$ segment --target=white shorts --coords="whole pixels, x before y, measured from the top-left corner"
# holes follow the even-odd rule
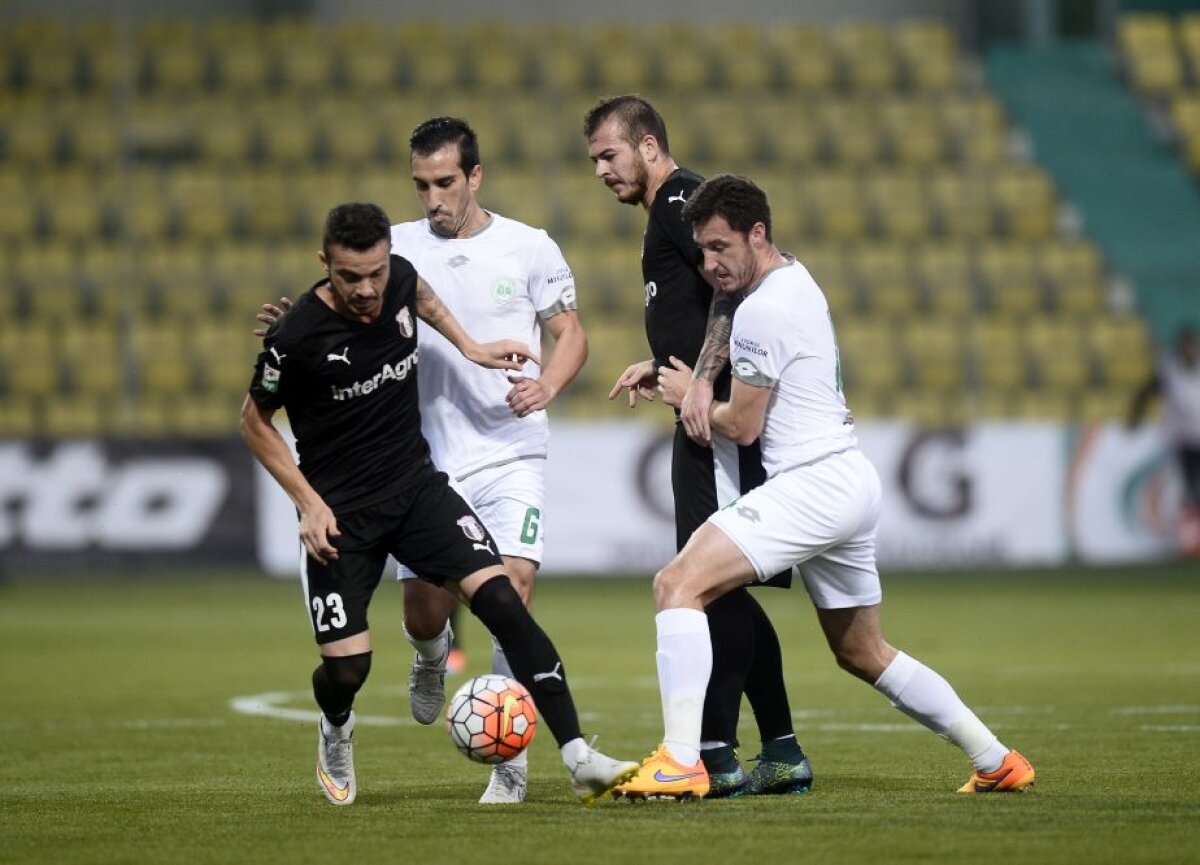
[[[881,501],[881,484],[875,468],[859,450],[852,448],[810,464],[786,470],[712,515],[708,520],[730,538],[752,564],[760,581],[796,565],[816,608],[831,609],[872,605],[881,602],[882,592],[875,560],[875,539]]]
[[[540,563],[544,545],[544,535],[542,526],[545,484],[545,458],[530,458],[480,470],[460,481],[451,479],[450,484],[471,507],[495,540],[499,555],[521,557]],[[398,569],[399,579],[410,579],[417,576],[401,563]]]

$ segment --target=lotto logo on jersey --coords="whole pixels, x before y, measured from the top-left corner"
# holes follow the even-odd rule
[[[406,339],[411,338],[414,332],[413,320],[409,309],[406,307],[400,310],[395,317],[401,336]]]
[[[496,279],[492,284],[490,288],[490,292],[495,302],[499,305],[504,306],[510,303],[514,297],[516,292],[516,283],[512,278],[505,276]]]

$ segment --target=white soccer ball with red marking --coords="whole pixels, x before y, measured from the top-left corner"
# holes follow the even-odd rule
[[[524,751],[532,741],[537,727],[536,708],[529,692],[515,679],[495,674],[477,676],[463,684],[451,699],[447,713],[447,724],[450,738],[459,751],[474,761],[491,764],[507,761]]]

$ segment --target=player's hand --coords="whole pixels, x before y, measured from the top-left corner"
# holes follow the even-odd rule
[[[256,316],[256,320],[262,323],[264,327],[257,328],[252,331],[253,335],[260,338],[265,336],[269,329],[292,307],[293,303],[288,297],[284,296],[280,298],[278,306],[270,303],[264,303]]]
[[[654,387],[655,383],[654,362],[650,359],[630,365],[617,380],[609,394],[608,399],[612,400],[623,390],[628,391],[628,403],[630,408],[634,408],[639,398],[649,401],[654,401]]]
[[[698,443],[711,446],[712,438],[709,413],[713,399],[713,384],[706,379],[693,377],[689,383],[681,403],[681,420],[688,436]]]
[[[677,408],[681,406],[691,378],[691,368],[673,356],[668,358],[670,366],[666,365],[658,367],[657,387],[667,405]]]
[[[308,554],[322,565],[338,558],[338,551],[333,541],[341,535],[335,516],[329,507],[323,502],[301,513],[299,531],[300,537]]]
[[[508,379],[513,386],[506,396],[506,401],[516,416],[523,417],[537,411],[545,409],[555,396],[551,388],[540,380],[509,374]]]
[[[524,368],[524,364],[529,361],[540,364],[539,357],[531,351],[527,345],[515,340],[500,340],[477,345],[463,353],[467,358],[481,366],[492,369],[505,369],[521,372]]]

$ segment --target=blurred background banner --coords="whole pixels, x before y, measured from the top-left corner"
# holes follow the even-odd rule
[[[1162,558],[1173,553],[1170,526],[1182,492],[1170,471],[1165,443],[1154,430],[1132,434],[1115,425],[1091,428],[1081,434],[1066,426],[1044,423],[982,423],[960,430],[927,430],[902,422],[866,422],[859,426],[860,445],[879,470],[884,488],[884,503],[878,539],[880,567],[893,570],[978,567],[985,568],[1063,564],[1073,557],[1094,563]],[[546,574],[654,574],[675,552],[670,493],[670,439],[667,430],[635,423],[562,421],[553,423],[545,519],[546,549],[543,570]],[[258,563],[282,577],[297,572],[298,548],[294,507],[261,467],[256,469]]]
[[[34,571],[87,568],[136,570],[185,565],[248,564],[253,560],[254,493],[250,454],[239,439],[193,440],[74,440],[54,442],[0,442],[0,562],[10,569]]]

